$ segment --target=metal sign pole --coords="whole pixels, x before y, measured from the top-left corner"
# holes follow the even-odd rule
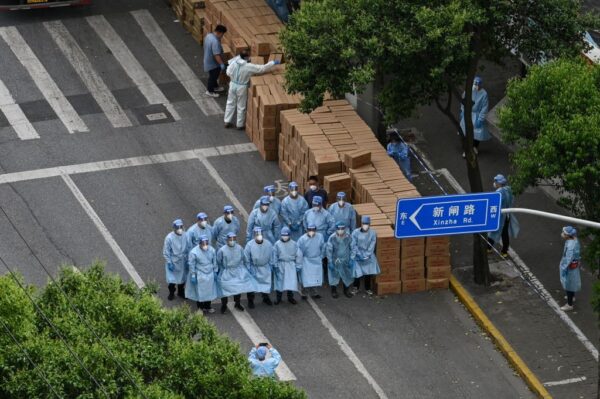
[[[593,228],[600,229],[600,223],[592,221],[571,217],[561,215],[547,212],[524,208],[504,208],[506,209],[501,209],[501,213],[520,213],[529,214],[572,223],[575,224]]]

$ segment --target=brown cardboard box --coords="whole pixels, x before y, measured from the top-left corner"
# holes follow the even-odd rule
[[[402,239],[401,241],[401,245],[403,249],[405,248],[417,246],[424,246],[425,244],[425,239],[423,238],[410,238],[408,239]]]
[[[427,279],[426,288],[427,290],[442,289],[448,289],[449,287],[449,279],[447,278],[443,278],[441,279]]]
[[[396,282],[401,280],[400,277],[400,271],[398,270],[394,270],[396,271],[381,272],[381,274],[377,275],[375,279],[376,282]]]
[[[449,278],[451,274],[451,269],[448,265],[448,267],[443,266],[441,267],[428,267],[427,270],[427,278],[430,279],[440,279]]]
[[[447,244],[430,244],[426,245],[425,254],[427,256],[441,256],[448,255],[450,251],[449,248],[449,243],[445,243]]]
[[[424,268],[424,265],[425,261],[423,257],[424,256],[417,256],[413,257],[403,258],[401,260],[401,269],[408,268]]]
[[[408,258],[418,256],[423,257],[425,248],[424,246],[412,246],[410,247],[402,248],[401,253],[401,257],[404,258]]]
[[[431,267],[450,267],[451,263],[451,259],[449,254],[444,255],[446,256],[428,256],[426,259],[426,265],[428,268]]]
[[[400,280],[404,281],[413,280],[424,279],[425,277],[425,269],[423,268],[402,268],[401,271],[401,276]]]
[[[417,279],[419,280],[414,280],[402,281],[402,292],[405,293],[409,293],[425,291],[426,289],[426,280],[424,279]]]
[[[348,152],[344,154],[344,163],[347,168],[358,168],[369,165],[371,162],[371,152],[364,150],[358,150],[354,151]]]
[[[377,295],[379,295],[400,294],[402,291],[402,282],[398,281],[396,282],[387,282],[375,283],[375,290]]]
[[[426,237],[426,241],[427,245],[445,244],[449,244],[450,242],[450,237],[448,236],[434,236],[432,237]]]

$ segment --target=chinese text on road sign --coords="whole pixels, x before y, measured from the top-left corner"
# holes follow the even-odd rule
[[[499,229],[501,194],[496,192],[415,198],[398,200],[395,233],[396,238],[405,238],[429,236],[474,233],[495,231]]]

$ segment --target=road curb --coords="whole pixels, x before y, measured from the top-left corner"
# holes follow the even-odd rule
[[[500,332],[485,314],[472,297],[457,279],[451,274],[450,281],[450,288],[452,290],[482,328],[490,337],[512,366],[519,374],[530,388],[539,398],[552,399],[550,394],[517,353]]]

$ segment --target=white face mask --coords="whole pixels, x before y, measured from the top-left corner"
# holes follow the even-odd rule
[[[315,211],[319,211],[321,210],[321,206],[319,205],[313,205],[313,209],[317,210]]]
[[[206,228],[207,224],[207,221],[204,220],[199,223],[200,227],[205,228]]]
[[[337,229],[337,233],[339,236],[343,236],[345,233],[345,229]]]
[[[298,192],[297,190],[293,190],[291,191],[290,192],[291,196],[295,198],[296,196],[297,198]]]
[[[282,236],[281,239],[283,242],[288,242],[290,238],[289,236]]]
[[[233,217],[233,215],[231,214],[226,214],[225,217],[226,220],[231,221]]]
[[[208,250],[208,246],[209,248],[208,244],[202,244],[201,247],[201,249],[205,251]]]
[[[365,224],[362,225],[362,230],[364,231],[368,231],[370,226],[371,225]]]
[[[343,207],[345,203],[345,201],[343,200],[338,200],[338,205],[341,207]]]
[[[309,237],[314,237],[316,233],[315,231],[308,231],[307,233]]]
[[[275,198],[275,196],[271,195],[269,198],[271,202],[273,202]]]
[[[234,247],[236,243],[235,239],[234,241],[228,241],[227,244],[229,247]]]
[[[175,233],[178,235],[182,235],[183,233],[183,228],[179,228],[175,230]]]
[[[260,207],[262,212],[267,212],[269,208],[269,207],[265,205],[261,205],[261,207]]]
[[[261,234],[257,234],[255,238],[257,242],[261,243],[263,240],[263,235]]]
[[[473,85],[472,87],[472,91],[474,92],[478,90],[479,87],[477,85]]]
[[[311,185],[309,186],[310,190],[315,191],[317,191],[318,187],[315,185]]]

